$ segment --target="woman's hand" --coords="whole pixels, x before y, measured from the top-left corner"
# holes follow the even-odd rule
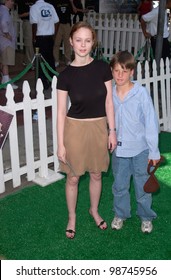
[[[3,37],[4,37],[9,40],[12,41],[12,36],[7,32],[8,33],[3,33]]]
[[[60,146],[62,147],[58,147],[57,154],[57,156],[59,160],[60,161],[64,163],[66,163],[66,150],[64,146]]]

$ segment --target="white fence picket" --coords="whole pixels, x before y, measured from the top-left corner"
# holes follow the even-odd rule
[[[3,156],[2,149],[0,149],[0,193],[4,193],[5,191],[5,182],[4,173],[3,160]]]
[[[167,115],[166,98],[166,83],[165,85],[166,81],[165,70],[163,59],[162,59],[160,63],[160,69],[161,73],[160,73],[162,78],[160,82],[160,87],[158,87],[159,92],[160,96],[159,95],[160,101],[158,98],[158,101],[159,107],[164,108],[162,110],[162,118],[166,120],[167,119]],[[165,130],[167,126],[167,123],[164,123],[164,125],[163,129]],[[160,112],[160,108],[159,109],[159,114]],[[161,106],[160,104],[161,101]]]
[[[46,162],[47,164],[47,136],[45,132],[46,130],[45,117],[46,119],[45,111],[44,102],[43,85],[41,80],[39,79],[38,79],[36,87],[37,95],[37,105],[38,121],[39,119],[38,123],[39,139],[41,139],[41,141],[39,141],[40,155],[41,167],[39,170],[39,176],[41,177],[44,175],[46,178],[48,175],[48,168]]]
[[[28,83],[28,81],[24,81],[23,86],[23,96],[24,94],[23,103],[23,108],[26,108],[23,110],[24,126],[25,144],[26,150],[25,148],[26,153],[26,157],[27,173],[27,180],[29,181],[33,180],[35,176],[34,159],[34,147],[33,136],[32,117],[32,108],[31,103],[32,101],[30,97],[30,87]]]
[[[9,132],[9,141],[11,160],[12,174],[13,186],[14,188],[20,185],[21,183],[20,170],[19,151],[18,136],[17,129],[16,110],[16,105],[17,105],[14,101],[14,92],[12,87],[9,83],[7,86],[7,95],[6,93],[7,101],[7,107],[10,108],[11,112],[13,112],[14,115]]]
[[[52,105],[53,103],[52,110],[52,129],[53,143],[54,143],[53,147],[54,163],[54,170],[57,172],[59,168],[59,163],[57,157],[57,138],[56,127],[57,111],[57,100],[56,87],[57,79],[55,76],[52,81]]]
[[[170,62],[168,59],[166,62],[166,87],[165,98],[166,102],[167,114],[167,123],[165,127],[165,130],[171,131],[171,78],[170,80],[167,76],[167,73],[170,73]]]

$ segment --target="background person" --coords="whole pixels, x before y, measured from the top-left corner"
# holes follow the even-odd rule
[[[139,17],[139,21],[141,18],[141,16],[151,11],[153,7],[153,1],[151,0],[141,0],[138,6],[137,10]]]
[[[23,63],[23,65],[27,65],[27,64],[31,63],[34,56],[34,52],[32,40],[32,25],[30,24],[29,17],[30,8],[34,3],[36,1],[32,0],[17,0],[18,14],[21,20],[22,20],[23,34],[24,45],[25,51],[25,55]]]
[[[57,90],[57,137],[58,149],[57,153],[60,163],[60,170],[67,174],[66,189],[66,196],[69,218],[66,233],[67,238],[74,238],[75,234],[76,220],[76,209],[79,179],[85,172],[89,172],[90,178],[89,190],[90,192],[90,206],[89,213],[94,219],[97,226],[102,230],[107,229],[107,224],[101,217],[98,212],[98,207],[101,194],[102,183],[101,179],[102,173],[107,171],[109,163],[109,158],[108,149],[112,152],[116,145],[116,141],[114,117],[114,111],[112,99],[112,76],[110,68],[108,64],[101,60],[95,60],[89,55],[96,43],[96,34],[94,29],[86,22],[78,22],[72,27],[70,35],[70,42],[74,52],[75,57],[71,64],[62,72],[58,75]],[[71,102],[71,106],[67,112],[67,103],[69,95]],[[109,126],[109,134],[108,136],[107,121]]]
[[[76,11],[74,14],[73,19],[73,24],[74,24],[78,21],[83,21],[84,15],[85,12],[86,14],[89,10],[88,9],[84,9],[82,4],[81,0],[71,0],[71,1],[73,4]]]
[[[36,48],[39,48],[40,53],[46,61],[51,67],[51,68],[55,70],[55,64],[53,54],[54,38],[54,34],[55,36],[57,26],[55,25],[58,23],[59,19],[53,5],[52,5],[48,3],[43,0],[37,0],[35,4],[31,6],[30,11],[30,23],[32,24],[33,38],[33,43]],[[41,67],[39,67],[39,77],[42,81],[45,89],[49,88],[49,83],[46,77],[41,69]],[[50,72],[48,73],[52,76],[54,75]]]
[[[13,22],[12,18],[10,14],[10,10],[13,9],[14,5],[14,1],[12,0],[0,0],[0,51],[0,65],[2,74],[2,78],[1,83],[3,84],[8,82],[12,79],[9,76],[9,66],[14,66],[15,64],[15,56],[16,40],[16,36]],[[17,89],[18,87],[17,85],[13,84],[12,85],[13,89]]]
[[[66,65],[70,64],[71,60],[71,47],[69,41],[70,32],[71,28],[71,16],[73,9],[70,0],[57,0],[56,3],[54,3],[55,8],[59,18],[59,24],[57,33],[55,37],[55,40],[53,52],[55,60],[55,67],[58,67],[60,63],[60,47],[63,42],[64,48],[65,63]]]
[[[145,87],[141,86],[138,82],[131,81],[134,73],[135,63],[133,55],[126,51],[116,53],[110,63],[115,83],[113,90],[113,98],[115,110],[116,129],[117,139],[117,147],[112,155],[112,167],[114,176],[113,191],[114,199],[113,208],[115,216],[111,224],[112,229],[120,230],[121,229],[125,220],[131,217],[130,195],[129,191],[130,187],[130,180],[132,175],[133,177],[137,207],[137,214],[141,221],[141,230],[145,233],[149,233],[153,230],[152,220],[157,217],[156,213],[152,210],[152,195],[144,191],[144,185],[149,177],[147,170],[148,163],[151,159],[154,166],[160,161],[160,153],[158,147],[158,140],[159,126],[157,118],[150,95],[147,91]]]
[[[158,17],[159,11],[159,6],[158,6],[154,8],[150,11],[150,12],[143,15],[142,14],[141,21],[141,25],[143,33],[145,37],[146,38],[150,38],[151,42],[151,46],[153,51],[153,56],[155,57],[156,42],[157,36]],[[161,58],[165,61],[167,57],[170,58],[170,45],[168,39],[169,36],[168,25],[167,10],[165,10],[164,30],[163,31],[163,41],[162,54]],[[166,9],[171,7],[171,3],[170,0],[167,0],[166,7]]]

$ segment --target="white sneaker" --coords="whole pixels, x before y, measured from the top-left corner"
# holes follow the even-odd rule
[[[55,67],[58,67],[59,66],[59,62],[55,62]]]
[[[19,88],[18,87],[16,84],[15,84],[11,84],[11,85],[14,90]],[[7,88],[7,85],[5,85],[4,88]],[[3,84],[3,83],[2,82],[2,84]]]
[[[2,76],[2,78],[1,83],[4,84],[10,81],[12,79],[8,76],[10,75],[4,75],[6,76]],[[12,83],[11,84],[11,85],[13,89],[17,89],[18,87],[16,84]],[[3,87],[6,88],[6,86]]]
[[[144,233],[151,233],[153,228],[152,222],[150,221],[142,221],[141,226],[141,231]]]
[[[37,110],[33,115],[32,119],[34,120],[32,121],[38,121],[38,115]]]
[[[111,224],[111,228],[113,229],[120,230],[123,226],[123,222],[124,220],[120,218],[115,216]]]
[[[18,89],[18,86],[16,84],[12,83],[11,85],[13,89]]]

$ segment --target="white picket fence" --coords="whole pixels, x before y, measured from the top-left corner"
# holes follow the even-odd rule
[[[139,22],[136,14],[132,14],[128,15],[129,14],[99,14],[94,12],[90,13],[84,15],[84,20],[88,22],[93,26],[97,33],[98,40],[102,43],[103,52],[105,57],[108,59],[110,59],[112,55],[116,52],[120,50],[127,50],[131,52],[135,56],[144,43],[145,39]],[[23,37],[22,24],[22,20],[18,18],[17,13],[14,13],[13,17],[15,26],[17,31],[17,47],[22,50],[24,46]],[[61,46],[62,53],[64,51],[63,46]],[[143,56],[141,56],[140,60],[143,60]]]
[[[110,59],[113,54],[121,50],[127,50],[135,56],[139,50],[144,44],[145,40],[140,24],[136,16],[128,15],[123,15],[119,14],[116,16],[112,14],[109,16],[108,14],[104,15],[102,14],[98,14],[98,20],[94,17],[87,18],[87,20],[94,28],[97,32],[98,41],[101,42],[105,58]],[[144,59],[142,55],[139,59],[142,60]]]
[[[52,83],[52,97],[46,100],[44,99],[43,86],[41,80],[38,80],[36,85],[37,95],[36,99],[31,99],[30,94],[30,87],[27,81],[24,81],[23,86],[23,102],[15,103],[14,98],[14,92],[10,84],[7,87],[6,93],[7,103],[4,108],[13,113],[14,117],[9,130],[9,138],[3,149],[0,150],[0,193],[5,192],[5,182],[12,180],[12,184],[14,188],[21,185],[21,178],[25,173],[28,181],[33,181],[42,186],[47,185],[64,177],[58,172],[58,160],[56,154],[57,148],[56,125],[56,108],[57,104],[56,95],[56,77],[54,77]],[[18,135],[17,114],[18,111],[22,111],[24,120],[23,131],[23,137]],[[32,119],[32,112],[37,109],[38,113],[38,120],[37,125],[38,133],[38,137],[35,138],[34,132],[35,128]],[[52,114],[51,123],[51,129],[47,130],[46,107],[51,107]],[[10,153],[10,166],[5,167],[5,157],[8,149]],[[47,137],[51,137],[52,143],[51,153],[48,153],[48,148]],[[25,153],[25,162],[20,160],[21,154]],[[39,151],[37,155],[35,155],[35,145]],[[53,167],[49,168],[49,165],[53,165]],[[24,138],[22,140],[18,137]]]
[[[5,182],[12,181],[13,189],[21,185],[21,179],[22,175],[26,175],[27,181],[32,181],[39,185],[45,186],[64,177],[58,172],[58,160],[56,154],[57,147],[56,126],[57,101],[56,98],[56,84],[57,80],[54,76],[52,83],[52,91],[51,98],[46,100],[44,99],[43,86],[41,80],[38,80],[36,88],[37,92],[37,96],[34,100],[30,98],[30,87],[27,81],[24,81],[23,86],[23,102],[17,103],[14,102],[14,92],[10,84],[8,85],[6,93],[7,103],[4,108],[13,112],[14,116],[9,132],[9,136],[5,145],[10,145],[6,148],[9,150],[10,165],[7,170],[4,165],[5,163],[5,147],[0,150],[0,194],[6,191]],[[139,82],[147,87],[153,99],[155,109],[157,113],[161,130],[171,132],[171,96],[170,89],[171,77],[169,61],[167,58],[166,68],[164,69],[163,61],[161,59],[160,75],[157,75],[155,60],[153,63],[153,71],[148,70],[150,69],[147,61],[143,66],[139,61],[137,68],[137,78]],[[23,129],[23,137],[18,135],[17,114],[18,111],[22,111],[24,120]],[[38,136],[36,139],[34,134],[35,124],[32,120],[32,111],[36,109],[38,110],[38,120],[36,124],[38,132]],[[47,120],[46,117],[46,108],[51,107],[52,118]],[[21,160],[21,149],[25,154],[25,161]],[[48,141],[49,137],[51,142],[51,149],[49,153]],[[50,120],[50,131],[47,124]],[[35,153],[35,145],[37,148],[38,154]]]
[[[137,66],[137,80],[143,85],[147,88],[153,100],[154,106],[158,117],[160,128],[162,131],[166,131],[171,132],[171,83],[170,62],[168,58],[166,60],[166,64],[164,67],[163,59],[161,59],[160,64],[160,74],[157,74],[157,68],[155,60],[153,61],[152,70],[151,72],[148,61],[145,62],[145,66],[139,62]]]

